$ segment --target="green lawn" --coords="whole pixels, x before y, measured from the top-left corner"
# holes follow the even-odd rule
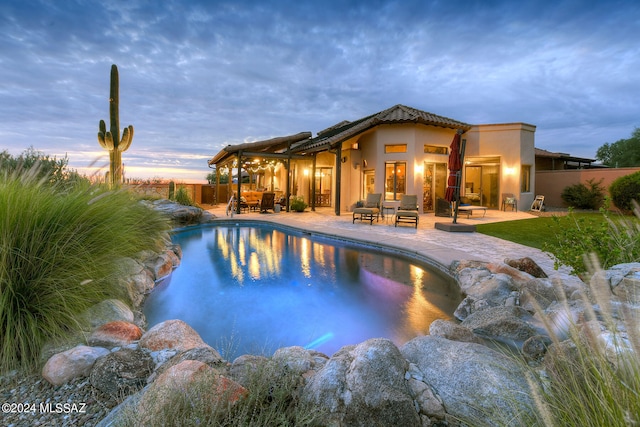
[[[550,243],[556,241],[556,236],[562,227],[574,223],[569,217],[563,217],[560,225],[555,221],[553,217],[537,217],[537,218],[482,224],[476,226],[477,232],[532,247],[542,249],[545,242]],[[606,221],[601,213],[573,213],[574,218],[584,218],[590,223],[594,224]]]

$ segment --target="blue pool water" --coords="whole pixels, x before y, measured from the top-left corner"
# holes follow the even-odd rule
[[[149,295],[143,309],[150,327],[167,319],[181,319],[193,327],[209,345],[216,348],[228,361],[241,354],[271,355],[277,348],[296,345],[316,349],[330,356],[344,345],[356,344],[373,337],[386,337],[400,345],[419,335],[427,334],[430,323],[436,319],[450,319],[461,298],[458,288],[451,279],[436,269],[394,254],[373,250],[363,246],[281,230],[267,226],[218,226],[207,228],[196,228],[176,233],[173,240],[183,248],[182,264]]]

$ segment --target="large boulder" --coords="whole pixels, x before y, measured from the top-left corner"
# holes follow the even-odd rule
[[[566,298],[564,291],[561,286],[557,286],[551,279],[545,278],[536,278],[520,284],[520,305],[528,311],[533,312],[546,309],[548,306],[557,301],[561,301]]]
[[[472,283],[468,283],[465,279],[476,279],[473,275],[469,277],[465,275],[460,276],[459,280],[465,280],[465,285],[463,290],[467,295],[454,312],[454,316],[460,320],[463,320],[474,312],[482,310],[489,307],[503,306],[512,295],[513,291],[517,290],[510,276],[503,274],[492,274]]]
[[[140,339],[142,335],[142,330],[136,325],[132,323],[123,321],[113,321],[102,325],[93,331],[87,340],[88,344],[92,346],[98,346],[110,348],[128,345],[135,341]]]
[[[596,289],[601,288],[600,284],[606,284],[613,295],[620,301],[624,303],[636,304],[640,304],[640,263],[628,263],[616,265],[605,271],[596,272],[590,280],[591,289]]]
[[[310,377],[303,390],[302,399],[328,412],[326,425],[369,426],[378,425],[421,426],[421,421],[405,380],[408,364],[398,349],[391,341],[384,339],[371,339],[355,346],[346,346],[339,350],[314,376]]]
[[[544,332],[544,328],[535,328],[532,324],[535,320],[533,316],[525,310],[519,307],[492,307],[479,311],[475,312],[466,318],[460,325],[467,328],[475,334],[487,339],[504,342],[511,344],[521,345],[524,341],[533,336]]]
[[[226,377],[221,375],[208,365],[202,362],[195,360],[185,360],[172,366],[157,377],[145,395],[152,395],[156,392],[163,396],[172,391],[183,393],[195,384],[198,379],[206,379],[211,380],[212,384],[209,395],[213,402],[223,397],[227,398],[231,402],[237,401],[248,393],[246,389],[234,381]]]
[[[166,199],[161,199],[150,202],[146,202],[154,209],[162,212],[168,215],[174,223],[182,225],[196,224],[201,223],[208,222],[216,218],[215,216],[208,212],[200,208],[193,206],[187,206],[176,203]]]
[[[189,349],[185,351],[176,352],[175,350],[162,350],[159,352],[153,352],[151,355],[157,367],[156,370],[148,380],[152,381],[167,370],[176,365],[188,360],[194,360],[205,364],[208,366],[216,369],[221,367],[226,366],[226,362],[223,360],[218,351],[209,346],[203,346]],[[169,351],[172,352],[169,358],[162,358],[155,357],[165,351]]]
[[[313,375],[324,366],[329,359],[325,354],[313,350],[309,350],[298,346],[279,348],[273,355],[272,360],[278,365],[283,367],[288,371],[302,376],[306,378]]]
[[[50,383],[56,386],[64,384],[76,378],[88,376],[97,359],[110,353],[106,348],[79,345],[69,350],[54,355],[47,361],[42,370],[42,376]]]
[[[93,386],[104,393],[116,397],[120,397],[124,394],[131,394],[141,389],[146,384],[147,379],[154,369],[154,364],[152,359],[147,352],[137,349],[123,348],[98,359],[94,365],[90,375],[90,381]]]
[[[158,351],[164,349],[175,349],[179,351],[185,351],[194,348],[203,347],[207,346],[198,333],[186,323],[181,320],[174,319],[162,322],[156,325],[143,334],[139,342],[139,347],[154,351]]]
[[[505,355],[482,345],[452,341],[440,337],[422,336],[409,341],[401,349],[402,355],[418,369],[424,383],[430,385],[442,401],[451,423],[458,426],[461,419],[471,424],[489,418],[493,420],[500,416],[504,416],[505,425],[509,425],[520,411],[525,412],[534,406],[525,374],[526,367],[517,363]]]
[[[145,267],[150,271],[155,281],[157,281],[168,276],[180,262],[178,257],[173,250],[166,250],[163,252],[159,253],[154,256],[147,258],[144,262]]]
[[[525,257],[517,259],[505,259],[505,264],[506,264],[521,271],[525,272],[536,278],[547,278],[548,276],[540,266],[532,259],[528,257]]]
[[[144,264],[131,258],[124,258],[120,264],[122,271],[122,275],[119,279],[123,286],[128,292],[129,298],[135,307],[140,306],[144,300],[144,296],[150,292],[155,286],[155,277],[151,271],[145,268]]]
[[[93,330],[94,329],[106,323],[114,321],[119,321],[134,322],[134,315],[131,309],[122,301],[115,299],[108,299],[94,305],[81,314],[81,319],[87,322]]]
[[[269,363],[269,359],[263,356],[246,354],[238,357],[234,360],[229,368],[229,376],[236,381],[244,386],[248,386],[250,384],[252,376],[255,375]]]
[[[450,321],[441,319],[437,319],[431,323],[429,327],[429,335],[442,337],[450,340],[464,342],[474,342],[480,344],[484,343],[482,339],[473,333],[473,331],[463,325]]]

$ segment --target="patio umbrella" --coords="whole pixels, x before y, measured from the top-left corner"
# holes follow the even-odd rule
[[[448,162],[449,175],[447,183],[447,187],[445,195],[445,199],[449,202],[453,202],[456,198],[456,191],[459,187],[458,180],[458,174],[462,167],[460,157],[460,135],[457,131],[450,146],[450,152]]]

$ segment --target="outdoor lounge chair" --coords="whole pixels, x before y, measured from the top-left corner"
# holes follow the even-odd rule
[[[397,227],[398,223],[411,223],[415,225],[415,228],[417,228],[419,220],[419,213],[417,201],[417,195],[403,195],[401,198],[400,204],[395,214],[395,227]]]
[[[275,193],[271,192],[263,192],[262,197],[260,205],[260,213],[266,213],[269,209],[275,212]]]
[[[468,205],[462,206],[464,205],[460,205],[458,208],[458,213],[461,214],[466,214],[469,219],[473,213],[473,211],[482,211],[483,213],[483,217],[486,215],[487,207],[483,206]]]
[[[353,218],[352,223],[355,223],[356,218],[361,220],[359,221],[368,220],[372,225],[374,217],[375,217],[377,223],[379,220],[381,203],[382,199],[382,193],[372,193],[368,194],[363,207],[358,207],[354,209],[353,214]]]

